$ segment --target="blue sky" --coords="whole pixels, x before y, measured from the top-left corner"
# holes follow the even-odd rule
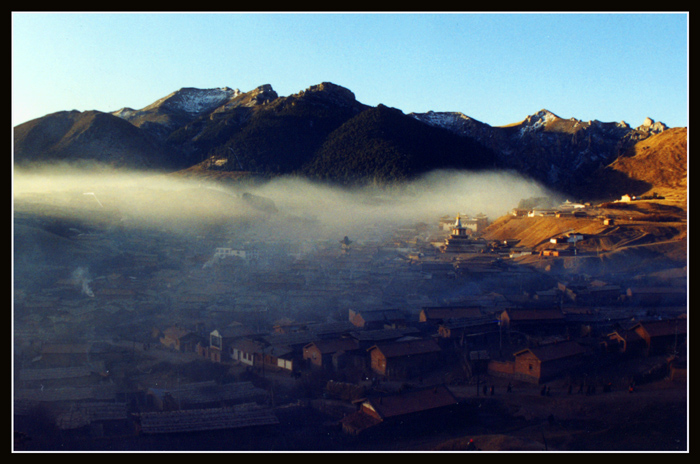
[[[623,120],[636,128],[647,116],[673,127],[688,125],[688,12],[610,13],[398,13],[210,13],[13,13],[12,20],[12,126],[53,112],[71,109],[113,111],[126,107],[140,109],[182,87],[211,88],[228,86],[245,92],[267,83],[283,97],[328,80],[351,90],[360,102],[374,106],[382,104],[409,112],[456,111],[493,126],[515,123],[544,108],[562,117],[610,122]]]

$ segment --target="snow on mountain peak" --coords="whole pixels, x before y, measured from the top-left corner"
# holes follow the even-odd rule
[[[166,108],[170,110],[186,112],[186,113],[195,114],[214,109],[229,100],[241,94],[240,90],[227,87],[205,89],[191,88],[187,87],[176,91],[158,100],[140,111],[145,111],[159,107]]]
[[[222,104],[226,101],[241,94],[238,89],[233,90],[227,87],[221,88],[205,89],[187,88],[183,88],[170,95],[161,101],[163,105],[167,105],[172,109],[176,109],[190,113],[199,113],[216,107]]]
[[[544,128],[548,124],[560,118],[554,114],[547,110],[543,109],[533,115],[529,116],[523,121],[522,126],[520,130],[520,134],[523,135],[528,132],[537,131]]]

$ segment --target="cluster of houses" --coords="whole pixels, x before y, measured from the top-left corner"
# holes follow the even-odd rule
[[[543,305],[486,311],[480,306],[446,306],[424,307],[417,317],[398,309],[349,311],[347,321],[298,323],[287,321],[262,334],[236,323],[204,333],[173,326],[159,333],[159,349],[174,353],[195,353],[206,362],[242,366],[259,375],[286,376],[291,379],[314,373],[358,385],[363,382],[414,385],[410,390],[365,396],[352,414],[347,414],[340,423],[344,432],[356,435],[379,424],[459,410],[460,404],[448,387],[444,373],[453,371],[455,360],[468,359],[471,375],[489,375],[513,382],[544,383],[595,368],[601,356],[636,357],[667,356],[669,377],[684,380],[687,324],[685,317],[639,319],[599,312],[593,304],[573,307]],[[94,434],[133,427],[141,434],[162,434],[279,424],[267,390],[247,381],[224,383],[205,381],[157,387],[153,385],[138,392],[122,391],[111,381],[108,368],[112,360],[129,355],[127,350],[116,352],[106,344],[46,344],[41,348],[42,368],[23,367],[17,371],[14,399],[15,415],[32,416],[40,406],[54,411],[54,425],[63,431],[87,428]],[[144,409],[137,414],[132,413],[128,396],[139,394],[143,399]],[[427,381],[437,374],[442,381]]]
[[[652,195],[640,196],[635,195],[627,194],[622,195],[619,201],[622,202],[629,202],[643,200],[647,200],[651,199],[660,200],[664,199],[664,197],[657,194],[657,192],[653,192]]]
[[[482,214],[473,219],[459,216],[442,224],[449,235],[436,246],[421,238],[420,231],[409,230],[394,242],[362,246],[347,237],[340,242],[313,248],[327,259],[307,260],[299,249],[286,250],[284,266],[266,256],[263,247],[218,247],[212,255],[184,254],[185,246],[165,252],[128,252],[130,267],[91,280],[93,296],[77,295],[74,282],[63,282],[40,295],[22,293],[15,301],[23,311],[14,335],[21,361],[15,363],[14,415],[20,418],[48,417],[58,430],[88,430],[93,436],[134,430],[142,434],[166,434],[279,424],[269,391],[249,380],[224,383],[204,381],[163,385],[147,384],[148,372],[136,372],[136,389],[116,385],[111,366],[129,359],[137,345],[144,355],[150,350],[187,355],[214,365],[234,366],[260,379],[271,375],[295,383],[302,375],[329,378],[355,385],[397,384],[413,386],[399,391],[364,390],[340,423],[342,430],[354,436],[382,424],[439,415],[452,417],[461,405],[449,387],[449,382],[469,382],[476,375],[489,375],[510,381],[539,384],[594,368],[598,358],[667,355],[670,376],[683,378],[686,346],[686,291],[672,288],[625,288],[600,281],[561,281],[556,288],[533,293],[525,303],[492,293],[435,300],[431,287],[458,289],[460,280],[510,273],[496,253],[482,253],[490,244],[475,238],[489,220]],[[42,330],[76,332],[85,327],[83,340],[108,339],[108,331],[129,319],[128,329],[150,329],[155,322],[161,323],[146,342],[140,333],[120,334],[125,346],[102,342],[59,342],[36,335]],[[289,319],[269,324],[270,314],[288,313]],[[189,263],[187,274],[171,264],[176,258]],[[582,240],[577,233],[560,238],[568,244]],[[673,308],[650,317],[648,308]]]
[[[566,200],[559,205],[550,207],[519,208],[515,208],[511,210],[510,214],[516,217],[543,217],[547,216],[560,218],[561,217],[567,217],[571,216],[576,217],[586,217],[589,215],[586,211],[591,205],[588,203],[577,203]]]
[[[195,347],[200,355],[214,362],[243,364],[260,373],[287,375],[319,373],[357,385],[364,381],[414,385],[410,390],[368,397],[359,402],[357,410],[342,419],[343,430],[354,435],[398,416],[403,419],[458,408],[458,403],[446,382],[448,372],[455,372],[455,360],[468,358],[471,375],[488,375],[514,382],[541,384],[560,378],[582,377],[584,372],[593,374],[601,359],[625,359],[640,357],[663,356],[667,377],[681,381],[685,379],[687,321],[682,314],[677,317],[638,319],[619,314],[601,312],[591,304],[566,308],[556,306],[510,307],[494,312],[475,306],[424,307],[416,319],[397,309],[384,310],[350,311],[346,322],[334,323],[287,324],[268,334],[245,334],[239,330],[224,335],[225,330],[214,330]],[[437,376],[443,381],[427,382]]]

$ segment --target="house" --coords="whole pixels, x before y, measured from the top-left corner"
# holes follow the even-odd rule
[[[684,352],[684,354],[680,356],[674,356],[669,359],[669,380],[674,382],[687,383],[687,356]]]
[[[685,344],[687,336],[687,318],[673,318],[675,319],[644,321],[639,322],[630,329],[639,336],[645,342],[647,354],[667,354],[676,352]]]
[[[250,367],[262,370],[264,375],[265,369],[295,371],[298,363],[302,361],[302,350],[305,345],[316,339],[316,334],[309,332],[297,332],[288,334],[280,334],[274,333],[254,338],[248,337],[235,340],[231,342],[231,350],[233,362],[239,362]]]
[[[332,369],[336,367],[339,353],[343,353],[349,351],[354,351],[359,349],[359,342],[351,338],[336,338],[338,339],[320,340],[307,344],[303,350],[303,358],[310,366],[329,369]]]
[[[541,217],[550,216],[554,217],[556,214],[557,210],[555,209],[533,209],[528,212],[528,217]]]
[[[263,369],[284,370],[291,372],[295,372],[300,356],[298,350],[291,346],[280,344],[282,345],[272,345],[268,346],[263,349]]]
[[[510,249],[509,253],[509,257],[512,258],[516,258],[524,256],[529,256],[533,254],[534,253],[532,249],[527,247],[516,247],[518,248],[514,248]]]
[[[601,314],[597,309],[585,306],[577,307],[567,307],[563,308],[563,312],[566,322],[567,332],[570,336],[575,337],[598,336],[602,335],[616,323],[605,314]]]
[[[202,341],[202,337],[195,332],[178,326],[173,326],[165,329],[160,340],[161,344],[168,348],[179,351],[188,352],[193,352],[196,350],[197,344]]]
[[[441,307],[424,307],[419,314],[419,322],[428,322],[434,324],[439,324],[449,319],[477,318],[482,316],[481,308],[478,306],[445,306]]]
[[[581,209],[586,207],[586,205],[584,204],[572,202],[568,199],[557,207],[561,210],[568,210]]]
[[[388,379],[406,379],[419,376],[432,370],[438,365],[441,359],[441,349],[437,342],[431,339],[413,339],[415,340],[402,341],[375,345],[367,350],[370,356],[370,367],[373,372]]]
[[[248,258],[245,250],[239,250],[228,247],[217,247],[214,254],[214,258],[219,259],[224,259],[230,257],[235,257],[240,258],[244,260]]]
[[[610,304],[617,303],[620,299],[622,295],[622,290],[620,286],[599,281],[594,281],[590,282],[575,282],[567,283],[559,282],[558,287],[566,296],[566,298],[579,305],[587,305]]]
[[[501,325],[504,330],[523,332],[532,335],[542,335],[563,333],[566,326],[564,313],[558,308],[511,308],[503,311],[500,316]]]
[[[642,306],[663,306],[686,305],[688,301],[688,293],[685,288],[671,287],[629,287],[626,292],[626,299],[630,304]]]
[[[277,322],[273,327],[273,332],[275,333],[282,334],[298,332],[307,330],[307,323],[294,321],[286,318]]]
[[[359,343],[360,349],[366,350],[376,344],[394,342],[401,340],[408,340],[422,337],[420,329],[413,327],[403,327],[401,328],[382,329],[372,330],[358,330],[350,332],[346,336],[355,340]]]
[[[536,300],[541,304],[544,303],[553,305],[557,304],[561,301],[562,297],[561,293],[555,288],[547,290],[536,291],[533,297]]]
[[[149,388],[146,395],[147,404],[151,409],[159,410],[194,409],[212,407],[222,407],[251,402],[265,402],[268,396],[264,389],[256,387],[250,382],[236,382],[224,384],[218,384],[214,381],[203,381],[194,383],[178,384],[170,388]]]
[[[445,425],[449,423],[448,417],[457,415],[459,403],[450,390],[443,385],[420,389],[396,394],[367,398],[356,412],[348,415],[341,420],[342,429],[346,434],[357,435],[381,424],[387,426],[419,426],[423,424],[433,424],[440,423]]]
[[[233,354],[232,342],[243,337],[252,335],[254,331],[240,324],[236,323],[220,329],[214,329],[209,335],[209,344],[208,357],[214,362],[231,361]]]
[[[406,317],[401,311],[394,309],[381,310],[355,311],[351,309],[349,312],[349,321],[357,327],[360,327],[368,329],[377,329],[403,327],[406,325]]]
[[[257,367],[262,366],[265,344],[257,340],[250,338],[237,339],[231,343],[232,360],[251,367]]]
[[[556,257],[569,256],[573,255],[573,251],[570,249],[544,249],[540,251],[540,256],[547,257]]]
[[[307,329],[311,332],[317,335],[319,339],[328,338],[334,338],[348,333],[357,329],[357,327],[349,321],[341,321],[337,322],[308,323]]]
[[[463,346],[480,347],[488,345],[492,340],[498,340],[499,334],[499,321],[495,317],[483,316],[478,318],[468,318],[448,319],[439,325],[438,330],[438,336],[444,339],[448,339],[453,341],[459,346]]]
[[[620,328],[621,329],[608,333],[604,342],[607,351],[611,353],[625,354],[633,356],[638,355],[642,355],[646,350],[646,343],[638,333],[632,330]]]
[[[278,368],[293,371],[303,363],[303,351],[305,346],[319,339],[319,335],[314,332],[303,330],[305,331],[293,332],[284,334],[276,333],[272,333],[261,338],[266,345],[263,351],[264,356],[263,359],[265,367]]]
[[[581,345],[574,341],[566,341],[528,348],[515,352],[511,375],[513,379],[537,384],[549,381],[574,370],[583,364],[586,351]]]

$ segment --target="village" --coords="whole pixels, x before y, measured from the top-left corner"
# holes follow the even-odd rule
[[[55,265],[40,271],[52,281],[41,288],[14,288],[14,445],[17,450],[226,450],[231,451],[420,449],[421,444],[479,435],[511,432],[527,418],[538,425],[528,437],[540,445],[541,422],[551,427],[563,412],[504,413],[505,397],[522,402],[609,395],[642,396],[646,385],[661,383],[676,395],[687,395],[687,291],[685,287],[636,281],[614,274],[590,277],[574,261],[599,254],[600,236],[630,217],[614,217],[589,206],[568,203],[545,211],[513,209],[511,216],[516,223],[542,216],[590,221],[590,227],[560,228],[545,241],[523,245],[522,240],[492,240],[484,234],[492,222],[484,214],[437,217],[435,223],[397,226],[390,239],[343,237],[299,243],[270,239],[233,240],[216,232],[191,238],[151,230],[126,233],[118,229],[99,229],[72,237],[86,254],[103,251],[104,259],[83,272]],[[662,449],[688,447],[684,434]],[[572,441],[549,439],[550,448],[576,446]]]

